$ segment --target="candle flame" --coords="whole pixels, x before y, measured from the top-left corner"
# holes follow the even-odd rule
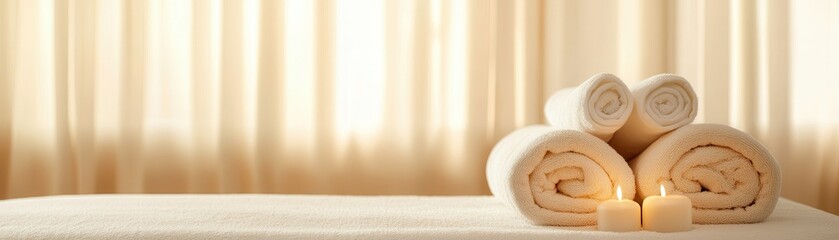
[[[617,196],[618,200],[622,200],[622,191],[620,186],[618,186],[617,189]]]
[[[665,188],[662,183],[660,186],[660,192],[662,197],[666,196]]]

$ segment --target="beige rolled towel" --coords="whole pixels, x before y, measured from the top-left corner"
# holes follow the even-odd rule
[[[613,134],[626,122],[633,108],[632,94],[624,83],[614,75],[606,73],[601,73],[591,77],[577,87],[561,89],[553,94],[546,103],[544,112],[549,123],[555,127],[578,130],[589,133],[607,142],[611,139]]]
[[[698,102],[694,91],[687,80],[679,76],[671,74],[661,74],[649,78],[631,87],[635,104],[627,121],[620,129],[616,131],[609,143],[617,152],[627,160],[632,159],[663,134],[690,123],[695,119],[698,107]]]
[[[563,130],[546,126],[532,126],[517,130],[502,139],[493,149],[489,157],[486,171],[488,183],[493,195],[500,199],[529,222],[539,225],[579,226],[596,224],[597,218],[596,209],[600,202],[609,199],[615,199],[616,186],[621,185],[624,196],[634,196],[634,177],[627,163],[603,141],[589,134],[573,130]]]
[[[712,224],[752,223],[763,221],[771,214],[778,200],[781,183],[781,177],[779,165],[765,147],[748,135],[728,126],[713,124],[696,124],[682,127],[663,136],[652,144],[642,153],[630,163],[637,178],[636,186],[640,197],[659,195],[661,183],[669,193],[683,195],[691,199],[694,208],[693,213],[693,223]]]

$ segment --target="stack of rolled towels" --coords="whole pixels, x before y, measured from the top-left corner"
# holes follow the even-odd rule
[[[603,201],[616,198],[616,188],[621,185],[624,196],[634,196],[639,199],[658,194],[662,184],[668,193],[687,196],[693,203],[693,222],[700,224],[728,224],[761,222],[773,211],[779,196],[781,176],[778,164],[766,148],[748,134],[727,126],[714,124],[691,124],[696,116],[698,102],[694,91],[687,80],[677,75],[667,74],[656,75],[629,88],[615,75],[603,73],[593,76],[577,87],[559,90],[548,99],[544,111],[550,125],[529,126],[516,130],[499,141],[490,153],[486,171],[489,186],[494,195],[529,222],[540,225],[575,226],[595,225],[597,221],[597,206]]]

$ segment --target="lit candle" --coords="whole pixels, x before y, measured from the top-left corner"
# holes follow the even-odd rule
[[[624,232],[629,231],[638,231],[641,227],[641,219],[640,215],[641,211],[639,204],[631,200],[626,200],[622,199],[622,194],[621,187],[617,186],[617,200],[607,200],[601,203],[597,208],[598,216],[598,229],[602,231]]]
[[[689,198],[685,196],[675,195],[667,196],[663,185],[660,186],[661,196],[651,196],[646,198],[643,202],[643,227],[648,230],[659,232],[674,232],[687,231],[692,229],[692,204]]]

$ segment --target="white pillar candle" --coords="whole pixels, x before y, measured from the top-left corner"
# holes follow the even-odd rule
[[[651,196],[646,198],[643,202],[642,220],[644,229],[659,232],[674,232],[687,231],[692,229],[692,204],[689,198],[685,196],[675,195],[667,196],[663,185],[660,186],[661,196]]]
[[[619,185],[617,188],[617,200],[607,200],[601,203],[597,208],[598,216],[598,229],[602,231],[624,232],[631,231],[639,231],[641,227],[641,209],[638,203],[631,200],[626,200],[622,199],[622,192]]]

